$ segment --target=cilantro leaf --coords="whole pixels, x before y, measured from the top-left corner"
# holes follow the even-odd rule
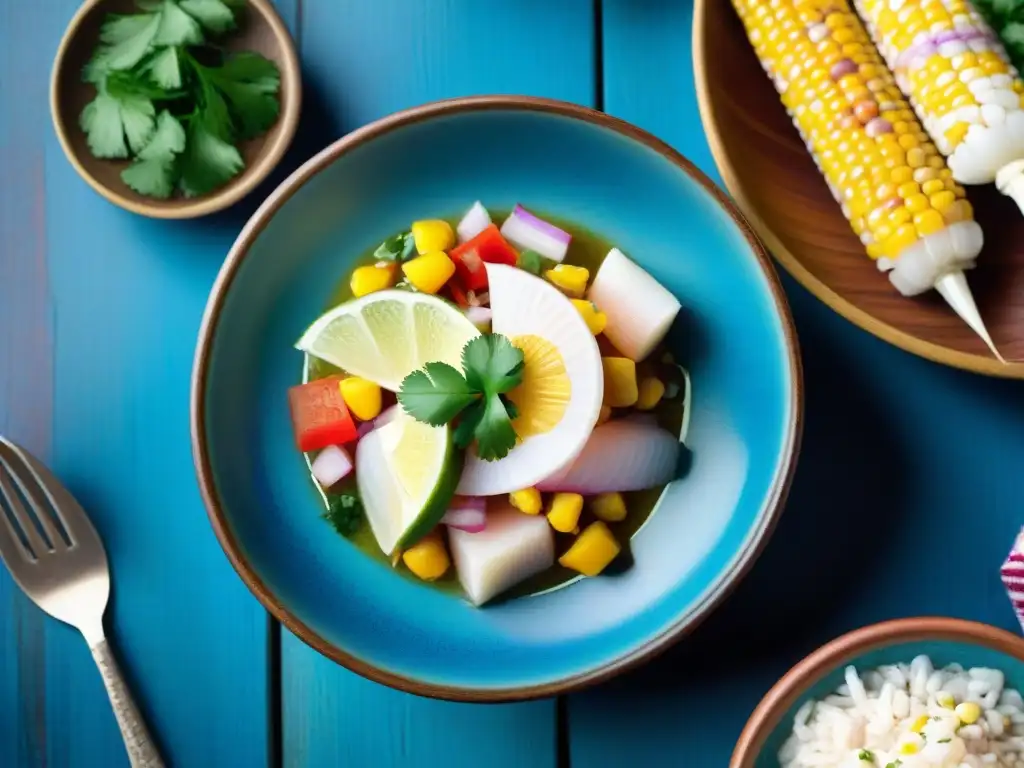
[[[471,391],[463,375],[450,365],[440,362],[430,362],[421,370],[414,371],[403,380],[397,399],[407,413],[417,420],[435,426],[441,426],[449,422],[476,399],[476,395]]]
[[[176,0],[164,0],[159,9],[159,25],[153,40],[154,45],[173,46],[197,45],[204,42],[201,26],[198,21],[182,9]]]
[[[219,0],[180,0],[180,7],[201,23],[204,28],[215,34],[221,34],[232,29],[236,26],[235,16],[230,6]]]
[[[126,94],[116,98],[104,89],[99,92],[96,98],[84,108],[79,121],[81,128],[85,132],[89,148],[96,158],[128,158],[130,149],[137,152],[147,143],[155,128],[155,108],[148,98]]]
[[[215,131],[216,125],[211,126],[209,118],[203,120],[201,116],[190,121],[184,150],[181,156],[181,175],[180,186],[185,195],[191,197],[206,194],[221,186],[241,172],[244,167],[244,162],[237,148],[226,141]]]
[[[122,172],[121,177],[126,184],[138,193],[164,199],[168,198],[173,193],[177,175],[175,165],[176,156],[185,149],[186,137],[185,130],[177,119],[166,110],[158,116],[156,129],[148,144],[139,152],[134,163]]]
[[[527,249],[521,252],[518,259],[517,266],[522,269],[535,275],[539,275],[542,268],[542,257],[535,251]]]
[[[144,65],[144,70],[155,84],[164,89],[171,90],[180,88],[182,84],[182,77],[180,61],[177,47],[168,47],[162,49],[146,61]]]
[[[101,44],[86,69],[86,79],[94,83],[102,73],[117,70],[125,70],[134,67],[150,50],[160,26],[160,13],[146,13],[130,15],[111,15],[101,27],[100,36]]]
[[[374,252],[374,258],[378,261],[404,261],[412,252],[415,246],[414,239],[411,232],[403,232],[395,235],[383,241]]]
[[[498,334],[487,334],[472,339],[463,349],[462,361],[467,381],[472,389],[491,395],[496,395],[508,392],[522,381],[522,370],[525,364],[523,352],[512,344],[505,336]]]
[[[510,418],[500,397],[496,394],[491,394],[487,398],[481,419],[475,429],[477,455],[482,459],[489,461],[498,460],[505,457],[515,445],[517,436],[511,424]]]
[[[262,134],[276,122],[281,107],[277,95],[280,84],[278,65],[258,54],[252,52],[236,54],[227,58],[219,68],[203,68],[202,73],[223,95],[232,112],[233,122],[240,139],[249,139]]]

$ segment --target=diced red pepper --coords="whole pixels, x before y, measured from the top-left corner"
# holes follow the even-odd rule
[[[482,262],[503,264],[515,267],[518,260],[518,253],[504,238],[495,224],[491,224],[475,237],[451,250],[449,254],[455,264],[457,273],[466,289],[478,292],[487,289],[487,274]]]
[[[462,308],[466,308],[470,306],[467,295],[461,286],[458,279],[452,279],[447,283],[446,287],[455,303]]]
[[[307,452],[321,449],[331,445],[340,445],[357,440],[357,428],[344,401],[339,386],[342,376],[331,376],[304,384],[291,387],[288,392],[288,397],[296,443],[300,451]]]

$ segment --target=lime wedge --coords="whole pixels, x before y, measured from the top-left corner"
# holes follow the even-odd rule
[[[461,473],[464,454],[455,447],[449,426],[433,427],[415,420],[400,410],[395,417],[385,425],[370,432],[359,441],[356,453],[356,473],[358,490],[372,531],[382,551],[389,556],[412,545],[437,525],[449,506]]]
[[[430,362],[438,361],[448,363],[461,370],[461,354],[466,343],[481,334],[472,322],[455,306],[435,296],[395,289],[373,293],[332,308],[313,323],[295,345],[297,349],[340,368],[348,373],[374,382],[388,390],[397,391],[406,375]]]

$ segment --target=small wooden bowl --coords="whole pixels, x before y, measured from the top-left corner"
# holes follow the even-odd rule
[[[243,172],[210,194],[194,198],[174,197],[164,200],[139,195],[123,182],[120,175],[130,161],[98,159],[89,150],[84,133],[78,125],[82,110],[95,96],[95,87],[82,80],[81,73],[92,55],[99,38],[99,29],[107,13],[130,13],[139,11],[132,0],[86,0],[71,21],[60,43],[51,75],[50,108],[55,130],[66,156],[81,177],[107,200],[129,211],[154,218],[173,219],[196,218],[229,207],[254,189],[283,157],[295,134],[301,106],[301,86],[299,61],[289,32],[269,0],[248,0],[245,15],[236,30],[226,35],[223,42],[228,49],[255,51],[275,62],[280,70],[281,83],[279,95],[281,106],[279,118],[267,133],[239,146],[246,165]]]
[[[943,364],[990,375],[1024,379],[1024,221],[1012,201],[998,193],[992,184],[967,190],[986,238],[977,268],[967,276],[980,311],[999,350],[1010,363],[1005,365],[994,359],[983,343],[934,291],[916,298],[902,297],[871,261],[835,202],[756,57],[729,0],[696,0],[693,35],[694,65],[700,111],[711,150],[726,187],[778,261],[807,289],[850,321],[900,348]]]

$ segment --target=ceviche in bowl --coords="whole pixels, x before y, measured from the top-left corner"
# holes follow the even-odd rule
[[[699,624],[749,570],[780,515],[797,456],[802,415],[800,362],[788,307],[767,255],[741,215],[713,184],[674,150],[633,126],[580,106],[528,97],[474,97],[430,104],[386,117],[346,136],[313,157],[272,193],[241,231],[212,289],[199,335],[192,386],[192,441],[199,486],[215,535],[239,576],[273,616],[315,650],[373,680],[414,693],[456,700],[507,701],[554,695],[603,680],[655,655]]]
[[[459,221],[419,219],[360,259],[340,286],[335,303],[308,328],[296,345],[305,355],[303,381],[288,391],[297,448],[304,453],[326,505],[326,519],[365,551],[426,582],[456,589],[476,606],[514,590],[526,595],[601,574],[623,554],[623,546],[652,512],[663,490],[681,474],[690,378],[663,343],[681,308],[679,300],[626,255],[588,232],[542,219],[519,204],[501,218],[477,200]]]

